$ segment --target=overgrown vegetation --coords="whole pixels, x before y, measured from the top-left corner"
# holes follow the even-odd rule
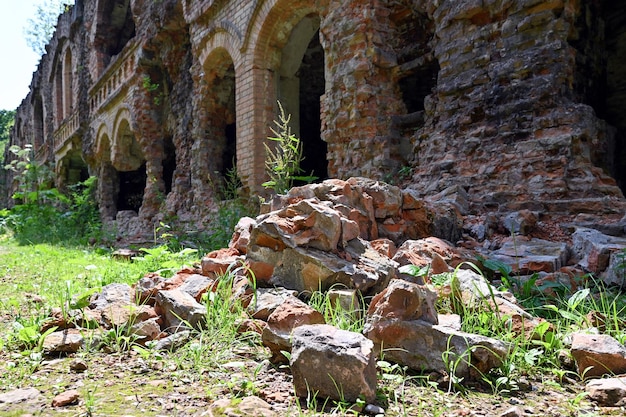
[[[101,224],[98,208],[95,200],[96,178],[92,177],[81,183],[69,187],[66,194],[51,186],[52,180],[52,171],[45,165],[40,165],[34,160],[32,146],[26,145],[23,149],[13,145],[9,150],[16,157],[4,167],[13,171],[17,187],[13,195],[15,203],[14,207],[0,211],[0,230],[12,233],[13,238],[21,244],[44,243],[83,245],[97,241],[101,236]]]
[[[3,158],[5,150],[6,144],[8,143],[10,131],[14,124],[15,120],[15,110],[0,110],[0,159]]]
[[[279,112],[278,121],[274,120],[275,128],[270,128],[274,136],[267,138],[271,141],[275,142],[275,146],[270,146],[264,144],[266,152],[265,166],[265,170],[270,180],[263,183],[264,187],[272,190],[278,194],[282,194],[288,191],[293,186],[295,181],[310,183],[318,178],[311,175],[300,175],[304,172],[301,167],[301,163],[303,159],[303,151],[302,144],[299,138],[292,134],[290,124],[291,115],[286,114],[282,105],[278,101]]]

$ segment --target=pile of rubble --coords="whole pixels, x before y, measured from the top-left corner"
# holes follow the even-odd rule
[[[481,217],[467,215],[462,190],[454,189],[428,200],[417,198],[412,191],[362,178],[335,180],[293,188],[288,194],[272,199],[256,219],[242,218],[228,247],[205,255],[197,269],[183,269],[167,280],[153,273],[141,279],[134,287],[112,283],[93,296],[77,321],[81,326],[129,329],[138,342],[156,341],[155,349],[171,350],[191,338],[190,328],[201,328],[206,318],[206,306],[201,303],[205,294],[215,291],[228,275],[233,299],[241,300],[246,312],[239,329],[260,333],[274,363],[290,363],[297,395],[306,396],[309,389],[324,397],[354,401],[360,397],[374,402],[377,384],[376,361],[383,351],[385,359],[419,371],[450,373],[470,379],[488,372],[506,358],[512,348],[502,341],[461,331],[459,316],[438,314],[434,307],[439,295],[425,282],[435,275],[449,272],[454,278],[448,288],[471,306],[481,298],[511,318],[513,328],[530,336],[541,321],[519,307],[512,293],[499,291],[467,262],[480,265],[480,259],[498,260],[523,281],[525,275],[538,274],[538,284],[550,282],[569,288],[573,293],[589,271],[609,284],[626,287],[622,265],[626,243],[624,221],[603,228],[573,227],[566,241],[551,241],[530,237],[541,225],[541,214],[522,211],[498,218],[495,214]],[[580,374],[589,376],[626,373],[626,347],[608,335],[580,333],[573,335],[571,350]],[[341,330],[325,323],[323,315],[304,302],[315,291],[326,292],[330,300],[351,314],[364,315],[365,326],[363,334]],[[66,329],[59,311],[47,324],[61,329],[46,336],[44,347],[48,352],[76,351],[84,342],[78,329]],[[599,402],[615,404],[626,401],[626,389],[622,395],[593,394]],[[405,266],[427,267],[422,274],[409,274]],[[512,232],[507,238],[497,233],[498,229]],[[592,380],[590,390],[599,383]]]

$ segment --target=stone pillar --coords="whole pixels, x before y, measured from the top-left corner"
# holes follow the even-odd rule
[[[331,177],[346,178],[352,176],[367,176],[381,179],[385,173],[391,173],[400,163],[399,146],[390,137],[390,119],[392,115],[406,113],[391,68],[376,61],[387,44],[390,29],[389,12],[379,1],[367,2],[356,0],[340,1],[334,0],[329,2],[327,12],[322,18],[320,30],[322,44],[326,54],[326,70],[327,88],[321,104],[323,138],[328,144],[329,173]]]

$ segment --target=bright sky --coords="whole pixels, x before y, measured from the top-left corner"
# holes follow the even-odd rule
[[[36,0],[0,0],[0,41],[0,110],[13,110],[18,106],[28,93],[31,80],[40,58],[26,43],[23,34],[23,29],[28,19],[34,16]]]

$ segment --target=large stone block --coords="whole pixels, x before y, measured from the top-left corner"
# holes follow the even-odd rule
[[[355,402],[360,397],[371,403],[376,397],[376,364],[374,352],[374,343],[358,333],[341,330],[329,325],[306,325],[296,328],[293,334],[293,342],[290,361],[296,396],[305,397],[313,393],[322,398],[329,398],[341,401]]]

